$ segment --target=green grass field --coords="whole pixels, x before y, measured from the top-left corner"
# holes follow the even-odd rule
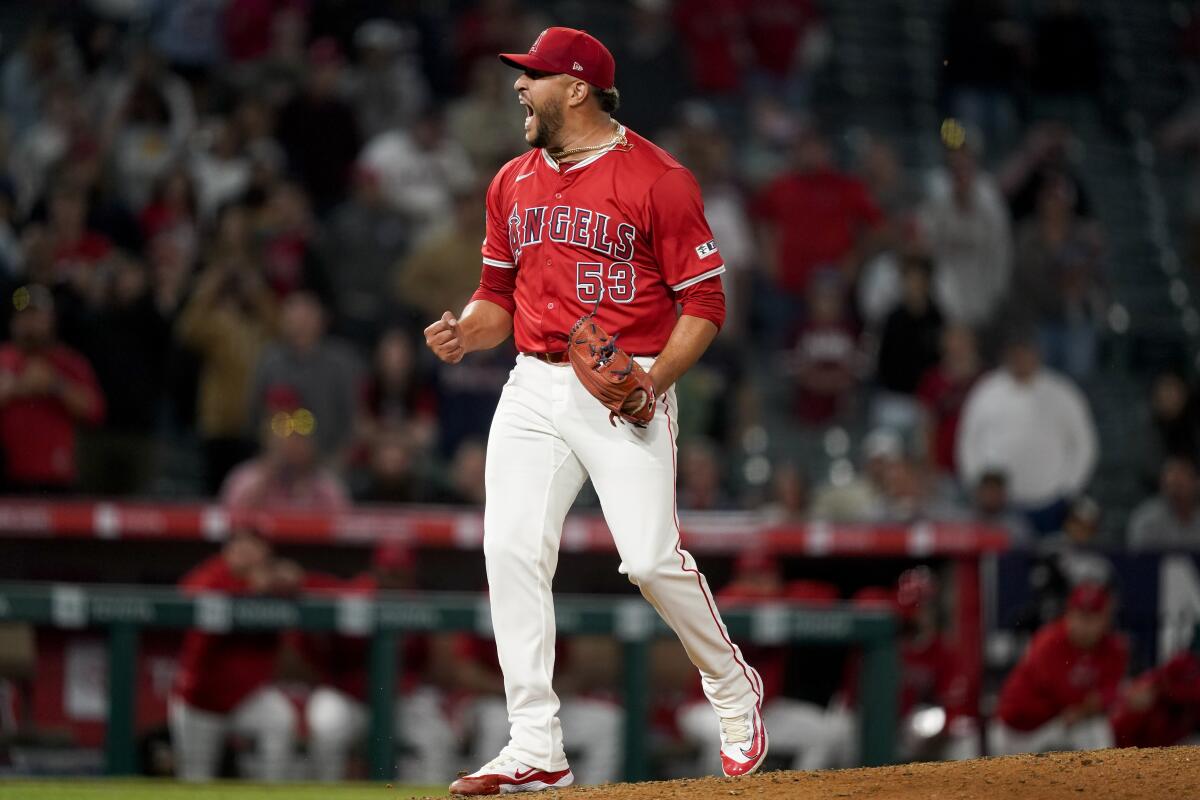
[[[431,796],[448,796],[445,786],[428,787],[397,785],[390,789],[381,784],[341,784],[335,785],[301,784],[270,785],[239,783],[218,783],[202,785],[185,785],[170,781],[85,779],[74,780],[10,781],[0,779],[0,800],[192,800],[318,800],[405,800],[409,798]]]

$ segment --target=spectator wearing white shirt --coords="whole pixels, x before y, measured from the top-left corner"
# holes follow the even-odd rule
[[[1081,392],[1062,375],[1043,367],[1036,344],[1026,335],[1012,339],[1006,349],[1003,366],[982,377],[967,398],[956,444],[959,475],[964,485],[974,486],[985,471],[1000,469],[1010,478],[1010,494],[1014,505],[1028,516],[1032,528],[1043,534],[1057,530],[1066,516],[1067,501],[1083,489],[1097,461],[1097,436],[1090,411]]]
[[[446,134],[440,113],[432,111],[417,119],[410,131],[394,130],[383,133],[370,140],[360,158],[360,164],[379,177],[384,194],[394,208],[409,217],[423,232],[433,228],[452,214],[455,190],[473,185],[474,173],[469,157],[460,145]]]
[[[1195,463],[1186,456],[1172,456],[1165,461],[1161,469],[1159,493],[1140,504],[1131,515],[1128,532],[1128,546],[1134,550],[1155,549],[1169,550],[1174,549],[1200,550],[1200,486]]]
[[[934,261],[933,289],[935,301],[949,320],[978,328],[992,321],[1000,304],[1008,293],[1012,270],[1013,243],[1008,208],[993,178],[979,169],[971,145],[964,145],[946,152],[946,167],[931,174],[925,200],[918,213],[919,227]]]

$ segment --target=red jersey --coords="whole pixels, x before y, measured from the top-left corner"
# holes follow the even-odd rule
[[[784,175],[766,186],[753,203],[753,214],[771,224],[776,234],[776,258],[779,285],[794,293],[803,295],[813,272],[822,267],[837,268],[844,257],[852,251],[859,233],[882,222],[883,216],[864,184],[856,178],[831,170],[810,173]]]
[[[5,455],[5,472],[9,481],[20,484],[71,485],[76,480],[76,428],[78,421],[58,397],[49,395],[14,398],[0,407],[0,443]],[[64,346],[56,346],[36,356],[49,364],[61,379],[86,390],[91,399],[84,422],[97,425],[103,418],[105,411],[104,399],[90,365],[83,356]],[[31,355],[11,344],[0,345],[0,375],[19,376],[28,368]]]
[[[785,78],[792,74],[807,32],[817,21],[817,13],[812,0],[774,0],[770,2],[758,2],[750,0],[743,12],[746,16],[749,39],[757,57],[758,64],[773,75]]]
[[[1080,650],[1069,641],[1064,620],[1060,619],[1044,626],[1038,631],[1025,655],[1008,677],[1001,691],[997,712],[998,717],[1009,727],[1019,731],[1031,731],[1054,719],[1068,708],[1081,704],[1092,693],[1100,693],[1103,711],[1111,708],[1116,698],[1118,686],[1125,672],[1128,659],[1128,648],[1124,639],[1116,633],[1109,633],[1092,650]]]
[[[724,318],[724,296],[719,276],[726,270],[704,215],[698,183],[672,156],[642,137],[622,127],[627,142],[575,163],[558,164],[539,148],[510,161],[495,176],[487,193],[486,236],[482,248],[483,276],[473,299],[486,299],[513,313],[515,346],[522,352],[558,352],[566,349],[568,331],[579,318],[598,308],[596,322],[610,334],[620,334],[620,345],[632,355],[657,355],[667,342],[677,319],[676,304],[682,305],[682,313],[707,319],[720,326]]]
[[[181,649],[175,692],[190,706],[214,713],[225,714],[236,708],[244,699],[273,678],[279,646],[279,632],[252,632],[212,633],[193,629],[186,632]],[[247,582],[232,572],[224,558],[218,554],[201,563],[182,579],[180,586],[185,593],[192,594],[207,591],[231,594],[248,594],[252,592]]]
[[[64,281],[69,280],[75,271],[81,269],[88,269],[108,256],[112,249],[112,245],[109,239],[101,234],[86,230],[79,238],[74,241],[62,244],[56,247],[51,257],[56,278]]]
[[[1179,744],[1192,735],[1200,724],[1200,657],[1190,652],[1182,652],[1163,665],[1140,676],[1133,684],[1111,716],[1111,720],[1117,747],[1164,747]],[[1154,699],[1150,706],[1140,711],[1129,706],[1128,695],[1135,691],[1149,688],[1154,690]]]
[[[957,381],[939,364],[926,371],[920,381],[917,391],[917,397],[934,421],[930,447],[935,463],[943,470],[952,474],[956,472],[956,441],[960,418],[967,396],[977,380],[978,374],[964,381]]]
[[[745,23],[746,15],[745,0],[690,0],[675,5],[674,22],[681,40],[688,51],[692,81],[696,89],[705,93],[730,93],[740,89],[745,69]]]
[[[900,646],[901,671],[900,676],[899,714],[904,717],[919,705],[930,704],[942,707],[946,712],[948,720],[971,713],[969,706],[971,695],[967,676],[959,668],[958,654],[940,634],[921,641],[903,640]],[[842,690],[848,706],[855,707],[858,701],[859,679],[862,667],[862,653],[856,650],[848,657],[842,678]]]

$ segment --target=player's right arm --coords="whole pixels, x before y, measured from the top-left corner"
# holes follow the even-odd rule
[[[485,214],[486,232],[482,248],[482,272],[480,285],[463,311],[457,318],[448,310],[436,321],[425,329],[426,344],[438,358],[447,363],[458,363],[466,353],[496,347],[512,333],[515,304],[514,295],[516,284],[517,263],[509,243],[507,222],[502,208],[501,185],[512,166],[512,161],[495,176],[488,189]]]
[[[465,308],[461,316],[457,318],[449,311],[444,312],[443,316],[425,329],[426,343],[438,358],[448,363],[458,363],[466,353],[493,348],[507,339],[512,330],[512,314],[500,305],[485,299],[473,299]]]

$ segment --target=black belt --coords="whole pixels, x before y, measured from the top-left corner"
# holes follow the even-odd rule
[[[544,362],[551,364],[559,365],[568,363],[570,359],[568,351],[547,352],[521,352],[520,355],[531,357]],[[650,356],[634,355],[634,358],[653,358],[657,356]]]
[[[547,363],[554,364],[564,364],[569,362],[569,355],[567,350],[554,352],[522,352],[521,355],[528,356]]]

